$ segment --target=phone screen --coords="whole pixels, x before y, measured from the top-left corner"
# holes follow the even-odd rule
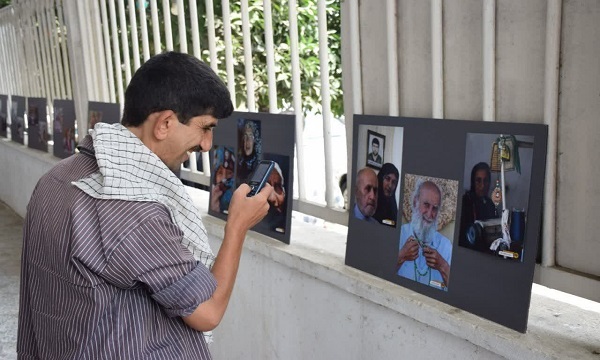
[[[269,175],[274,166],[274,162],[270,161],[261,161],[250,177],[248,184],[251,188],[251,190],[247,196],[253,196],[260,191],[266,182]]]
[[[255,171],[249,181],[250,184],[255,183],[260,183],[264,177],[271,166],[267,163],[260,163]]]

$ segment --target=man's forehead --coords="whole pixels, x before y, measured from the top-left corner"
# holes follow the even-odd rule
[[[199,125],[204,126],[217,126],[218,122],[218,119],[211,115],[203,115],[192,118],[192,120],[197,122]]]
[[[425,201],[436,206],[440,204],[441,197],[436,188],[424,186],[421,190],[420,193],[420,197],[421,201]]]

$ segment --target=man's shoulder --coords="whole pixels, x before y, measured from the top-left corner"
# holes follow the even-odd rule
[[[436,234],[436,238],[438,242],[438,249],[448,248],[452,248],[452,242],[446,237],[442,234],[440,232],[436,231],[435,234]]]
[[[129,222],[132,218],[137,222],[143,222],[152,219],[161,218],[170,220],[170,215],[166,206],[158,202],[121,200],[115,199],[110,199],[104,200],[98,199],[96,206],[99,213],[114,218],[117,222],[122,221]]]

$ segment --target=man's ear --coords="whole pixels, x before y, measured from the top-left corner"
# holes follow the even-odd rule
[[[162,140],[166,138],[168,134],[174,127],[178,121],[176,114],[171,110],[165,110],[154,113],[155,119],[153,131],[154,135],[158,140]]]

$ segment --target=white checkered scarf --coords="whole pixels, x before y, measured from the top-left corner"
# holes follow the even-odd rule
[[[165,205],[169,212],[172,220],[183,232],[182,244],[192,253],[194,257],[210,269],[214,262],[215,257],[208,243],[207,232],[203,224],[198,210],[195,206],[180,179],[135,135],[120,123],[112,124],[98,123],[93,130],[89,131],[92,139],[99,170],[88,177],[72,183],[90,196],[99,199],[113,199],[131,201],[142,201],[157,202]],[[212,343],[212,332],[204,332],[205,338],[208,343]]]

